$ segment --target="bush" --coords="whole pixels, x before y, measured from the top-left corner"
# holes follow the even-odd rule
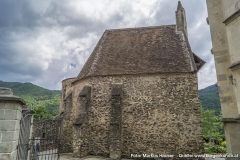
[[[38,106],[34,108],[34,113],[35,111],[34,116],[34,118],[45,119],[52,119],[53,117],[49,112],[44,106]]]
[[[221,144],[222,147],[226,148],[226,141],[223,141]]]
[[[221,146],[219,146],[213,145],[215,146],[210,146],[210,147],[205,149],[205,153],[212,153],[210,154],[217,153],[227,153],[227,149]]]
[[[205,143],[204,141],[204,147],[210,147],[210,144],[209,143]]]
[[[218,139],[218,143],[221,144],[223,142],[223,138],[219,137]]]

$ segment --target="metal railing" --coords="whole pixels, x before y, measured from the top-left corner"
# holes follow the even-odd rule
[[[23,112],[23,117],[20,122],[20,129],[19,140],[17,148],[17,160],[59,160],[60,158],[61,147],[62,125],[62,118],[56,119],[47,120],[43,119],[34,119],[32,125],[32,120],[34,112],[30,110],[26,110],[24,111]]]

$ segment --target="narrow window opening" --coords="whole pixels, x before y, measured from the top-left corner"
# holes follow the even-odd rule
[[[45,133],[43,133],[42,136],[42,138],[45,138]]]

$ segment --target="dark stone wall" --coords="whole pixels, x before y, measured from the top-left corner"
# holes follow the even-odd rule
[[[40,143],[39,144],[39,151],[45,151],[55,149],[57,149],[61,141],[60,140],[61,133],[60,132],[60,128],[62,124],[62,123],[61,119],[51,120],[37,119],[33,119],[32,134],[32,138],[30,138],[35,140],[31,142],[34,144]]]
[[[171,74],[120,76],[93,77],[77,82],[73,87],[73,108],[77,111],[81,104],[79,94],[86,85],[91,86],[91,99],[88,110],[85,117],[86,121],[80,125],[74,125],[73,136],[73,148],[75,156],[98,155],[107,156],[111,156],[111,148],[115,148],[111,144],[111,137],[113,128],[111,127],[112,103],[112,97],[113,84],[121,84],[122,88],[121,109],[121,123],[120,128],[121,132],[120,147],[122,157],[130,158],[130,155],[134,153],[143,154],[199,154],[203,153],[203,145],[202,130],[200,112],[200,103],[198,98],[197,77],[196,73],[187,73],[175,74]],[[77,119],[78,115],[74,118]]]
[[[63,104],[63,106],[66,107],[62,115],[63,117],[63,124],[62,137],[61,142],[62,146],[61,151],[63,153],[69,153],[73,152],[72,140],[73,134],[73,126],[74,118],[72,110],[73,105],[72,104],[72,93],[71,93],[64,99]]]
[[[72,91],[72,83],[75,79],[76,78],[72,78],[64,80],[63,79],[62,86],[62,96],[61,100],[60,109],[59,109],[63,118],[63,124],[62,137],[61,141],[62,147],[61,152],[64,153],[72,153],[73,151],[73,123],[75,119],[75,114],[73,106]]]
[[[109,136],[109,146],[110,158],[113,159],[120,159],[121,157],[121,143],[122,122],[122,102],[121,104],[122,98],[122,86],[120,85],[113,84],[112,86],[111,97],[110,101],[111,101],[110,117]]]

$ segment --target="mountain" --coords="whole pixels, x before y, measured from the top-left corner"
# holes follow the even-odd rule
[[[51,90],[59,94],[61,94],[61,90]]]
[[[209,86],[203,89],[199,90],[199,97],[201,104],[203,108],[203,109],[214,110],[215,110],[215,114],[218,115],[220,114],[221,110],[220,100],[219,95],[218,89],[216,85],[215,84],[210,86]]]
[[[58,111],[60,103],[60,92],[62,91],[56,90],[52,91],[38,86],[28,82],[27,83],[11,82],[6,82],[0,81],[0,87],[11,88],[14,94],[15,95],[20,97],[25,100],[29,108],[33,109],[35,107],[39,106],[43,106],[54,116],[58,115]]]

